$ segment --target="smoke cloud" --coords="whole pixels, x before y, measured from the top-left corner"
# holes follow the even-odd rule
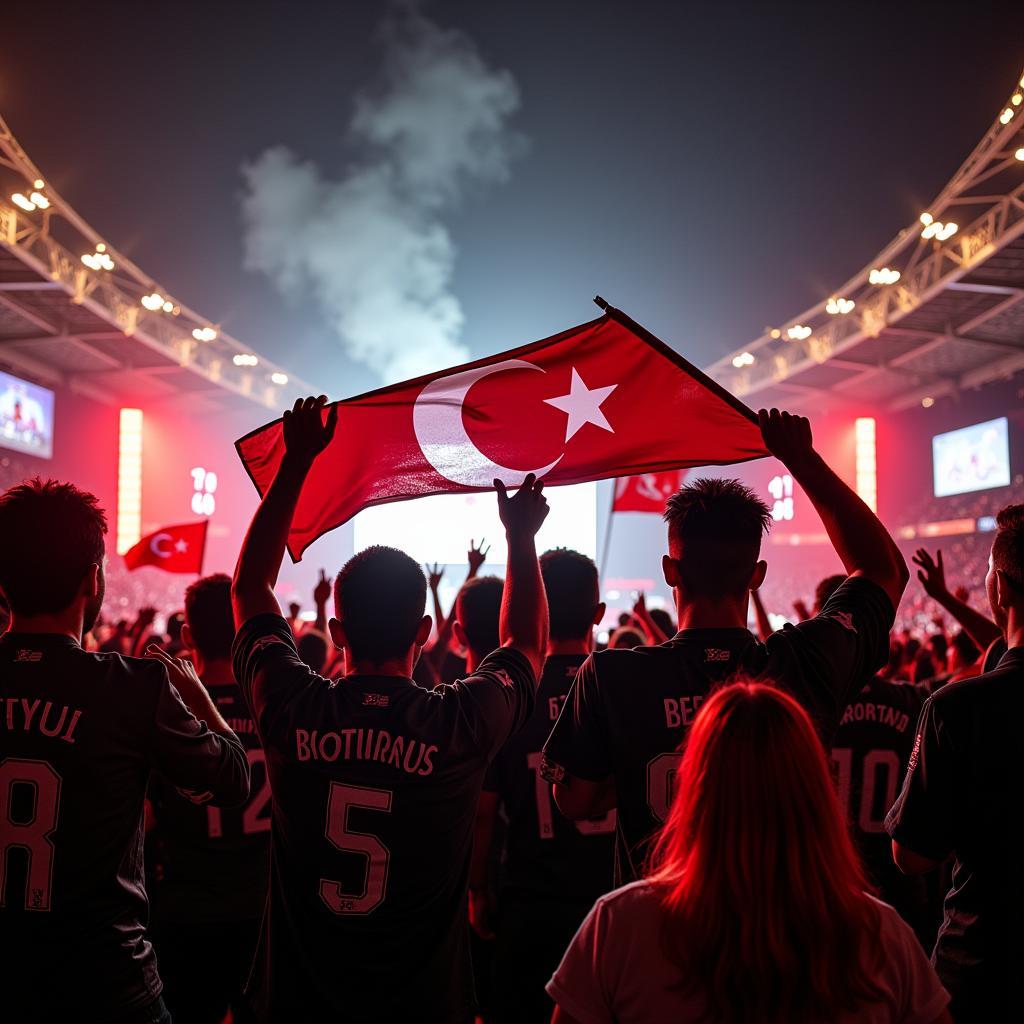
[[[519,105],[519,90],[510,72],[488,68],[471,39],[460,31],[440,28],[412,7],[403,7],[384,28],[385,61],[379,80],[356,100],[347,135],[360,157],[340,178],[329,178],[320,167],[283,147],[272,147],[243,169],[246,187],[242,202],[246,268],[264,273],[285,296],[313,296],[348,353],[390,382],[465,361],[469,353],[460,340],[464,314],[451,286],[456,248],[443,219],[471,187],[507,180],[512,160],[524,149],[524,140],[507,125]]]

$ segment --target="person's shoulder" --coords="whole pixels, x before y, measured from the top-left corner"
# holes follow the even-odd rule
[[[997,699],[1004,694],[1019,698],[1022,682],[1021,673],[1007,666],[998,666],[989,672],[946,683],[931,694],[929,701],[938,709],[969,706],[974,704]]]
[[[864,895],[878,915],[878,934],[882,947],[905,946],[910,942],[916,945],[918,941],[911,927],[893,906],[872,894],[865,891]]]
[[[615,889],[599,897],[595,904],[595,910],[602,910],[611,916],[625,914],[635,915],[642,914],[660,915],[661,901],[655,885],[649,879],[639,879]]]
[[[102,686],[117,689],[119,704],[143,704],[155,702],[160,688],[170,685],[166,669],[160,662],[150,658],[133,657],[114,652],[94,652],[79,648],[72,654],[78,666],[75,672],[98,681],[102,680]]]
[[[606,649],[592,654],[590,659],[596,671],[614,674],[630,671],[640,665],[650,665],[660,660],[670,657],[673,650],[672,641],[657,645],[644,645],[633,648]]]

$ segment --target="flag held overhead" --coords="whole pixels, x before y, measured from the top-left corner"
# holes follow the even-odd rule
[[[427,495],[490,489],[495,478],[514,486],[532,471],[552,486],[696,466],[742,462],[767,455],[754,414],[737,399],[628,317],[605,303],[606,313],[596,320],[520,348],[335,403],[339,420],[332,441],[311,467],[295,513],[287,547],[295,561],[315,539],[371,505]],[[260,494],[266,494],[284,455],[283,423],[278,419],[239,439],[235,448]]]
[[[143,537],[123,555],[127,569],[132,570],[145,565],[154,566],[173,573],[201,574],[209,521],[205,519],[199,522],[164,527]]]

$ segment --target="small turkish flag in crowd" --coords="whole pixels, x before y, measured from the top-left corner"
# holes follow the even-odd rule
[[[664,512],[667,499],[683,486],[689,469],[678,470],[632,476],[617,480],[612,512],[640,512],[660,514]]]
[[[201,573],[208,525],[208,519],[200,522],[164,527],[142,538],[122,556],[129,571],[145,565],[155,566],[173,573]]]
[[[754,414],[720,386],[618,310],[609,308],[603,317],[550,338],[514,350],[338,402],[338,421],[332,441],[315,461],[300,496],[289,536],[288,549],[296,562],[308,544],[369,506],[423,495],[488,490],[496,477],[512,487],[532,471],[552,486],[696,466],[730,464],[767,455]],[[260,495],[266,494],[285,453],[282,420],[277,420],[236,441],[236,448]]]

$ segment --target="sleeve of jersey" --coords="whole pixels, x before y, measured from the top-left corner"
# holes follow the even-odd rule
[[[591,782],[604,781],[612,772],[610,743],[604,706],[601,696],[596,659],[592,654],[579,669],[560,714],[544,747],[541,769],[543,776],[552,783],[561,783],[567,775]]]
[[[888,659],[889,633],[896,617],[890,597],[876,584],[866,578],[853,576],[841,584],[817,616],[796,625],[788,625],[766,640],[769,656],[766,674],[787,686],[815,719],[827,739],[838,725],[842,712],[863,685]]]
[[[953,802],[952,784],[954,776],[948,733],[934,697],[925,702],[919,721],[915,742],[901,790],[884,823],[890,836],[908,850],[935,861],[943,861],[953,848],[951,810]]]
[[[585,1024],[611,1024],[615,1019],[603,974],[608,958],[603,939],[606,928],[604,903],[599,901],[584,920],[554,974],[545,987],[551,999],[575,1021]]]
[[[160,775],[186,797],[198,803],[211,802],[219,806],[235,806],[244,802],[249,794],[249,766],[243,746],[234,733],[214,733],[186,707],[178,692],[171,684],[162,666],[154,666],[160,669],[152,726],[152,734],[148,748],[153,766]]]
[[[536,679],[529,660],[520,652],[509,646],[494,651],[485,657],[473,674],[451,685],[451,689],[457,696],[468,725],[473,744],[489,761],[511,735],[523,726],[532,712],[535,699]]]
[[[235,678],[255,720],[263,727],[265,714],[274,710],[295,691],[311,684],[317,677],[298,655],[292,631],[283,617],[271,613],[253,617],[244,624],[237,634],[232,649],[232,661]]]

